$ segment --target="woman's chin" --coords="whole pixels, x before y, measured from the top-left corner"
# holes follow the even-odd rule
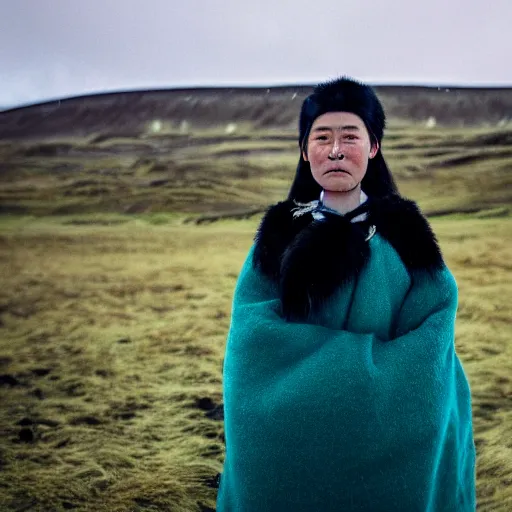
[[[346,182],[336,184],[330,183],[325,184],[322,188],[327,192],[336,193],[345,193],[353,191],[357,186],[358,184],[352,181],[344,181]]]
[[[352,176],[346,173],[331,173],[323,177],[325,178],[322,180],[324,184],[323,189],[331,189],[334,191],[350,190],[356,183]]]

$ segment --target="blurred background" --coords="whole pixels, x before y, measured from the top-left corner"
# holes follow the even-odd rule
[[[23,0],[0,3],[0,309],[0,510],[202,511],[215,510],[216,480],[224,459],[222,365],[234,286],[264,209],[286,196],[298,162],[297,125],[301,103],[317,82],[345,75],[373,84],[389,117],[382,150],[403,195],[417,201],[433,225],[460,292],[456,346],[471,385],[477,453],[478,510],[512,511],[512,360],[511,327],[512,72],[509,63],[511,2],[496,0],[491,6],[435,0],[418,6],[404,0],[348,2],[246,2],[100,1]]]

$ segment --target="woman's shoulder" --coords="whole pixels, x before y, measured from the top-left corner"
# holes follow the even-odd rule
[[[433,229],[416,202],[396,194],[368,199],[368,215],[367,222],[375,227],[376,232],[392,246],[409,272],[426,271],[430,274],[445,267],[441,249]],[[331,216],[324,222],[315,222],[312,214],[317,206],[317,201],[301,206],[292,200],[287,200],[271,205],[263,217],[254,239],[254,263],[267,275],[277,279],[279,273],[278,262],[292,242],[300,239],[302,247],[312,241],[318,244],[325,239],[327,243],[335,246],[341,241],[344,248],[348,247],[347,240],[340,240],[340,231],[347,231],[343,217]]]
[[[319,221],[314,216],[317,204],[299,205],[293,201],[284,201],[270,206],[260,222],[251,251],[247,269],[258,271],[253,276],[261,276],[260,281],[272,283],[273,289],[278,290],[285,312],[294,313],[298,311],[301,315],[312,307],[326,303],[337,289],[357,280],[364,268],[369,264],[380,272],[396,273],[397,266],[404,268],[409,275],[407,281],[426,289],[452,289],[453,279],[444,262],[438,242],[430,225],[415,202],[398,196],[390,196],[382,198],[368,200],[367,217],[363,222],[353,222],[341,215],[328,215]],[[376,237],[368,237],[367,228],[375,226]],[[386,252],[390,257],[383,257]]]
[[[416,202],[397,195],[392,195],[381,198],[372,199],[369,214],[369,221],[375,225],[378,233],[395,249],[403,263],[410,272],[426,271],[431,274],[445,268],[442,252],[435,234],[429,222],[418,206]]]
[[[301,230],[311,223],[312,219],[307,214],[299,217],[294,216],[294,209],[298,206],[293,200],[285,200],[269,206],[261,221],[254,238],[254,248],[252,252],[253,260],[254,264],[266,275],[274,279],[278,279],[280,272],[280,261],[284,252]]]

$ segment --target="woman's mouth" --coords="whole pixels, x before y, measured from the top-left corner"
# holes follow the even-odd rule
[[[325,174],[334,173],[344,173],[348,174],[348,172],[344,170],[340,169],[330,169],[332,170],[328,170]]]

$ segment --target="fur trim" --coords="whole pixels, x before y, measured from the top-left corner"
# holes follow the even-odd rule
[[[259,227],[255,237],[255,247],[253,257],[254,266],[258,268],[266,275],[275,281],[279,281],[281,260],[283,254],[285,250],[299,231],[307,225],[311,220],[310,216],[305,216],[301,219],[294,219],[292,213],[292,209],[296,207],[295,203],[290,200],[286,200],[269,207]]]
[[[368,221],[351,223],[350,218],[328,213],[323,220],[313,220],[312,214],[305,214],[294,218],[292,210],[297,206],[291,201],[284,201],[269,208],[262,221],[255,237],[254,265],[279,285],[284,317],[289,320],[304,320],[314,311],[318,310],[337,288],[357,277],[366,264],[370,256],[369,246],[365,239],[370,225],[375,225],[378,233],[392,245],[411,274],[420,271],[432,272],[443,266],[443,259],[435,236],[428,222],[414,202],[394,195],[385,198],[368,200]]]
[[[423,215],[415,202],[394,195],[374,201],[370,211],[369,221],[376,226],[378,231],[395,249],[409,272],[424,271],[431,273],[441,268],[444,263],[441,251],[436,238],[427,219]]]
[[[280,289],[284,317],[288,320],[298,320],[307,318],[311,312],[318,310],[324,301],[333,294],[336,289],[358,275],[368,260],[370,252],[368,245],[365,241],[366,233],[361,227],[338,215],[330,215],[327,219],[312,222],[300,232],[286,249],[281,260],[280,275]]]

